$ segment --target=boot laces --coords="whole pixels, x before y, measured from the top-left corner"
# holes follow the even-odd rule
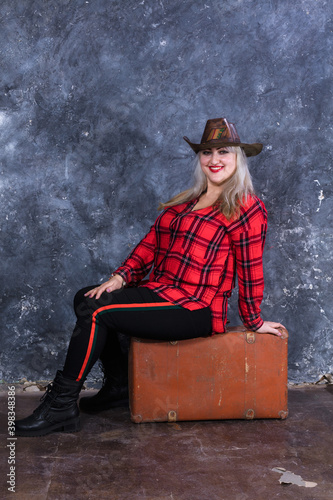
[[[58,396],[58,392],[56,386],[57,385],[52,382],[47,385],[45,393],[44,393],[40,399],[41,404],[35,409],[33,413],[37,415],[41,415],[41,414],[49,409],[54,401],[57,397]]]

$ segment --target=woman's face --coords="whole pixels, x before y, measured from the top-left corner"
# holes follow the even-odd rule
[[[236,167],[236,153],[228,151],[226,148],[211,148],[200,152],[200,164],[202,170],[206,176],[208,184],[215,187],[219,186],[234,174]]]

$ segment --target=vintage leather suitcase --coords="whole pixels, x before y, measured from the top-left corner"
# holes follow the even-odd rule
[[[286,418],[288,414],[287,403],[287,365],[288,331],[281,329],[282,337],[268,334],[258,334],[248,331],[243,327],[230,327],[227,333],[204,338],[174,342],[152,341],[133,338],[131,341],[129,359],[129,381],[131,418],[134,423],[160,421],[207,420],[222,419]]]

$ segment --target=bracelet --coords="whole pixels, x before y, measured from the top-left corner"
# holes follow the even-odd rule
[[[118,277],[119,275],[122,279],[122,286],[123,288],[126,284],[126,280],[125,282],[124,278],[122,278],[119,274]],[[113,272],[110,277],[111,278],[115,277],[115,275]]]

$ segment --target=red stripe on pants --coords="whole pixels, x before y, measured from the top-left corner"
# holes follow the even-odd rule
[[[97,317],[100,313],[114,309],[136,309],[159,308],[159,309],[167,307],[179,307],[170,302],[155,302],[153,303],[141,303],[119,304],[115,304],[102,307],[98,309],[93,313],[92,318],[92,325],[90,333],[88,346],[86,355],[82,366],[76,381],[80,381],[84,373],[88,363],[91,353],[94,342],[95,335],[96,329]]]

